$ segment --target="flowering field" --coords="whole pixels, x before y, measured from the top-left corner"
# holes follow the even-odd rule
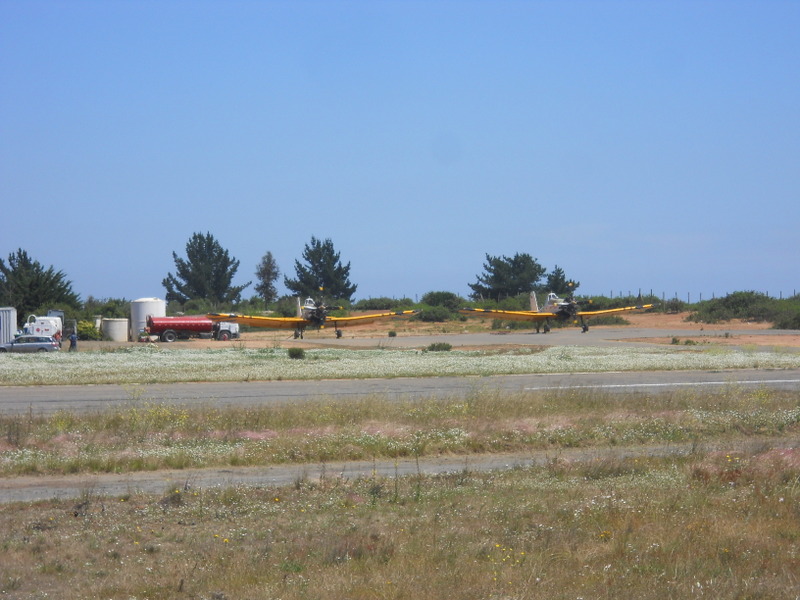
[[[433,352],[413,350],[361,350],[317,349],[307,350],[303,359],[290,359],[286,350],[278,348],[260,349],[237,348],[218,350],[160,350],[154,347],[139,347],[112,352],[55,353],[44,355],[3,355],[0,359],[0,383],[7,385],[24,385],[176,382],[361,378],[579,372],[667,370],[703,370],[749,368],[800,368],[800,353],[751,350],[664,348],[621,348],[578,346],[560,346],[534,350]]]

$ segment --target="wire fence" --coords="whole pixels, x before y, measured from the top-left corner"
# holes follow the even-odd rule
[[[643,289],[639,289],[635,291],[610,291],[608,297],[612,299],[615,298],[628,298],[641,296],[660,297],[663,302],[677,300],[690,304],[700,302],[704,300],[712,300],[718,298],[723,298],[729,295],[744,290],[736,290],[736,292],[728,292],[720,294],[715,292],[710,293],[696,292],[657,292],[652,289],[648,291]],[[797,296],[797,290],[794,289],[789,293],[780,289],[777,293],[768,291],[750,290],[746,291],[755,291],[761,293],[770,298],[779,299],[785,299]],[[605,292],[597,294],[587,294],[590,295],[605,295]]]

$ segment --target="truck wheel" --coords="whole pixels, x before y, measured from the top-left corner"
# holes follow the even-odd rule
[[[226,331],[221,331],[218,338],[221,341],[228,341],[230,338],[230,332]]]
[[[169,343],[174,342],[177,338],[176,331],[168,330],[163,332],[161,336],[161,341]]]

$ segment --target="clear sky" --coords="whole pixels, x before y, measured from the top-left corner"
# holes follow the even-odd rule
[[[354,298],[418,296],[441,289],[467,296],[488,255],[530,254],[549,270],[559,265],[588,294],[652,292],[694,300],[745,289],[787,296],[800,289],[800,1],[651,1],[371,0],[357,1],[0,0],[0,257],[22,248],[43,264],[63,271],[81,298],[165,297],[162,279],[175,269],[172,251],[183,257],[191,234],[209,232],[241,263],[234,284],[250,281],[263,254],[271,252],[283,274],[294,277],[294,265],[313,236],[332,241],[358,287]]]

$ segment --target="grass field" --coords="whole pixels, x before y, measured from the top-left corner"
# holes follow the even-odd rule
[[[4,507],[0,513],[3,533],[0,593],[9,598],[214,598],[353,599],[394,598],[796,598],[800,572],[797,456],[766,452],[751,456],[720,454],[677,460],[633,459],[608,463],[564,464],[555,461],[547,467],[488,474],[464,472],[432,478],[385,478],[301,480],[289,488],[166,489],[159,497],[94,498],[89,493],[79,502],[48,502]]]
[[[440,476],[301,477],[287,487],[227,486],[200,488],[179,480],[154,496],[131,491],[120,498],[96,496],[89,485],[80,499],[0,505],[0,598],[230,599],[237,598],[331,599],[560,598],[796,598],[800,582],[800,462],[800,404],[796,393],[730,387],[713,394],[691,390],[661,394],[604,395],[583,390],[501,394],[485,389],[464,400],[438,399],[398,402],[377,396],[350,402],[321,400],[294,406],[219,409],[169,406],[150,398],[104,413],[0,418],[0,478],[31,474],[129,473],[153,469],[394,459],[547,450],[553,457],[542,466],[487,473],[468,468]],[[322,351],[294,361],[275,352],[213,350],[195,354],[141,352],[53,357],[77,382],[146,373],[152,378],[198,377],[204,363],[226,359],[229,377],[249,372],[281,379],[283,370],[304,367],[372,373],[381,359],[391,364],[393,351],[332,354]],[[484,372],[488,369],[609,368],[687,368],[683,364],[777,368],[797,365],[797,354],[670,349],[638,356],[599,349],[555,348],[531,353],[408,353],[408,359],[424,372]],[[668,458],[649,455],[646,447],[712,443],[722,451],[698,451]],[[630,458],[604,459],[598,449],[628,447],[645,448]],[[2,367],[24,381],[33,369],[14,359]],[[567,461],[558,450],[587,450]]]
[[[707,370],[749,368],[800,368],[800,352],[766,350],[756,347],[742,350],[722,347],[664,347],[642,348],[576,346],[530,347],[518,349],[439,352],[391,349],[365,350],[319,349],[306,350],[304,360],[292,359],[285,348],[252,349],[241,347],[195,350],[165,350],[155,346],[136,346],[109,352],[55,353],[43,355],[4,355],[0,361],[0,380],[5,385],[45,385],[206,381],[262,381],[288,379],[309,379],[481,375],[527,373],[582,372],[649,370]]]

